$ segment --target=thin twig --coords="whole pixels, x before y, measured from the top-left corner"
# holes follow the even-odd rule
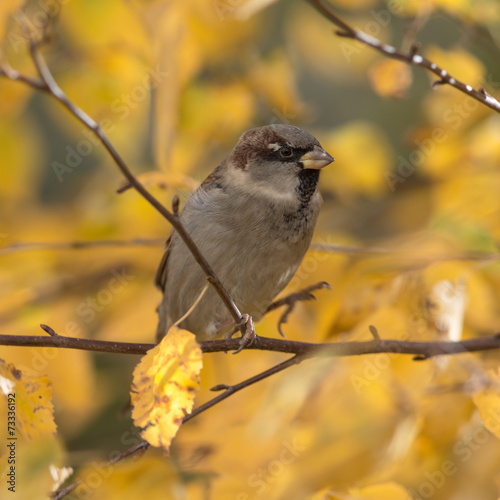
[[[182,421],[183,424],[207,410],[235,393],[260,381],[284,370],[296,364],[299,364],[304,358],[301,356],[293,356],[293,357],[237,384],[230,386],[218,386],[223,388],[224,392],[215,397],[198,407],[189,414],[184,417]],[[108,462],[110,466],[126,458],[139,452],[143,453],[151,446],[148,442],[144,440],[125,450]],[[77,480],[64,488],[53,493],[54,500],[59,500],[77,487],[81,480]]]
[[[407,52],[400,51],[393,46],[382,42],[376,38],[360,30],[354,28],[344,21],[335,13],[330,5],[321,0],[308,0],[311,5],[330,21],[342,30],[334,32],[339,36],[356,40],[380,52],[390,58],[406,62],[411,65],[422,67],[434,74],[439,78],[433,85],[439,84],[447,84],[455,88],[478,101],[497,112],[500,112],[500,102],[485,91],[484,87],[477,90],[470,85],[466,84],[452,76],[444,69],[421,55],[417,54],[418,49],[418,45],[414,44],[412,48]]]
[[[135,445],[125,450],[108,462],[110,465],[114,464],[132,455],[138,454],[142,455],[146,451],[150,445],[147,441],[141,441]]]
[[[296,364],[298,364],[306,357],[298,355],[296,355],[276,365],[269,369],[239,383],[231,386],[224,386],[224,392],[196,408],[193,412],[185,416],[183,420],[183,423],[195,417],[199,414],[235,393],[258,382],[287,368]]]
[[[414,354],[418,351],[417,355],[414,359],[423,360],[434,356],[467,352],[481,351],[491,349],[500,349],[500,334],[495,336],[458,342],[431,342],[387,341],[381,340],[375,327],[371,326],[370,331],[374,337],[374,341],[360,342],[350,342],[331,344],[310,344],[299,342],[294,342],[278,339],[269,339],[257,336],[249,348],[259,348],[256,344],[263,343],[265,350],[276,350],[270,348],[272,344],[287,344],[290,349],[286,351],[279,349],[283,352],[293,352],[292,347],[297,351],[294,356],[254,376],[234,385],[219,384],[210,390],[215,391],[223,391],[223,392],[200,406],[184,417],[182,423],[185,423],[239,391],[314,356],[345,356],[383,352],[407,354]],[[203,352],[215,352],[219,350],[230,350],[239,345],[238,340],[200,342]],[[145,452],[150,446],[147,441],[143,441],[123,451],[109,463],[113,464],[140,451]],[[78,485],[78,481],[55,493],[59,493],[55,498],[59,500]],[[234,344],[234,347],[222,346],[221,342]],[[219,349],[206,349],[214,347],[215,343]]]
[[[328,244],[317,242],[313,242],[310,247],[310,250],[331,253],[358,255],[393,256],[397,258],[419,260],[426,262],[447,261],[495,261],[500,260],[500,252],[468,252],[461,254],[452,255],[438,254],[432,254],[410,250],[406,250],[376,247],[361,247],[349,245],[332,244]]]
[[[57,333],[49,326],[44,324],[40,324],[40,326],[42,329],[43,330],[51,336],[57,336]]]
[[[49,92],[49,90],[45,83],[40,79],[24,75],[10,67],[6,62],[2,62],[2,64],[0,67],[0,76],[4,76],[11,80],[21,82],[39,91],[45,92]]]
[[[108,247],[124,247],[147,246],[160,246],[165,244],[165,238],[134,238],[128,240],[112,239],[90,240],[84,240],[53,242],[17,242],[2,246],[0,246],[0,255],[26,251],[55,250],[75,250],[90,249]]]
[[[348,245],[313,242],[309,250],[336,254],[393,256],[408,259],[419,259],[431,262],[440,261],[493,261],[500,260],[500,252],[469,252],[462,254],[452,255],[436,254],[436,255],[420,252],[378,247],[364,247]],[[143,237],[129,239],[105,239],[50,242],[15,242],[0,247],[0,256],[17,252],[36,251],[82,250],[107,247],[121,247],[125,248],[139,246],[163,246],[166,238]]]
[[[372,325],[369,325],[369,330],[373,337],[375,341],[380,341],[381,339],[381,338],[376,327]]]
[[[49,497],[53,499],[54,500],[60,500],[70,493],[80,485],[83,482],[79,479],[70,484],[56,491],[49,493]]]

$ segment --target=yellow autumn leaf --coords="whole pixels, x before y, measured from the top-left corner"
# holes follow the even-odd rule
[[[307,74],[311,77],[317,78],[318,76],[336,84],[340,83],[350,85],[358,82],[361,77],[365,78],[367,65],[377,58],[376,52],[368,50],[359,42],[346,38],[338,41],[332,36],[331,23],[326,19],[320,16],[306,5],[299,2],[290,11],[290,18],[287,24],[287,40],[291,46],[308,66]],[[365,18],[356,20],[359,26],[365,25],[374,18]]]
[[[371,67],[368,74],[370,79],[371,85],[378,94],[385,98],[398,99],[404,98],[408,89],[412,82],[412,75],[411,68],[406,64],[400,61],[387,59],[383,59],[374,63]]]
[[[254,111],[255,103],[254,97],[245,84],[206,84],[192,85],[184,91],[182,110],[183,128],[189,136],[189,142],[194,135],[200,141],[216,140],[224,141],[229,134],[241,133],[245,126],[250,120]],[[175,165],[181,167],[183,163],[179,163],[178,155],[174,155]],[[188,145],[193,143],[179,144],[189,151]]]
[[[27,439],[31,440],[38,437],[50,436],[56,434],[56,425],[54,421],[51,383],[47,377],[32,377],[25,375],[12,364],[0,359],[0,390],[7,399],[9,412],[15,413],[15,424],[11,426],[9,421],[9,437],[17,437],[18,433]]]
[[[336,0],[335,2],[336,6],[342,9],[342,10],[361,11],[364,9],[368,9],[372,7],[376,6],[376,0]]]
[[[388,500],[411,500],[411,496],[406,489],[394,482],[388,482],[357,489],[350,489],[347,494],[343,493],[338,494],[328,489],[324,489],[309,497],[309,500],[339,500],[343,499],[356,500],[377,500],[381,499]]]
[[[248,80],[251,87],[255,92],[266,104],[274,116],[271,122],[280,122],[284,123],[293,122],[300,122],[307,116],[308,110],[306,105],[301,99],[296,82],[296,69],[293,64],[282,52],[275,50],[265,58],[253,60],[250,73],[249,71]]]
[[[360,194],[371,196],[387,191],[387,184],[384,177],[393,160],[391,147],[383,130],[369,122],[361,120],[356,120],[336,129],[321,140],[322,145],[336,158],[335,166],[322,172],[321,184],[328,186],[335,191],[338,196],[346,200]]]
[[[276,0],[247,0],[242,2],[238,2],[238,7],[234,11],[234,17],[239,20],[243,21],[248,19],[260,11],[272,4],[276,2]]]
[[[300,121],[307,112],[306,106],[299,94],[296,82],[296,69],[291,61],[280,51],[273,51],[266,59],[253,61],[248,77],[250,85],[257,95],[263,99],[273,114],[276,121],[286,123]]]
[[[397,2],[396,6],[398,15],[408,17],[428,15],[435,11],[442,11],[454,16],[465,16],[470,22],[494,24],[499,18],[498,2],[494,0],[473,1],[469,0],[407,0],[403,2]]]
[[[107,500],[115,498],[122,500],[134,500],[140,498],[177,500],[184,500],[197,497],[188,495],[187,490],[191,484],[184,482],[182,473],[173,460],[166,460],[160,456],[153,454],[142,455],[139,460],[125,460],[112,465],[102,461],[90,460],[78,470],[78,477],[79,483],[67,498],[83,499],[89,497],[93,500]],[[95,477],[99,479],[98,487],[91,488],[90,482]]]
[[[497,437],[500,438],[500,368],[488,370],[489,383],[473,395],[473,401],[478,410],[485,427]]]
[[[141,434],[152,446],[161,446],[167,451],[185,416],[191,412],[193,407],[195,391],[199,386],[199,376],[202,366],[202,352],[192,333],[173,326],[162,341],[145,355],[135,369],[131,391],[131,399],[133,408],[132,415],[135,425],[144,429]]]
[[[470,131],[467,143],[467,153],[471,159],[473,165],[479,167],[483,170],[495,168],[500,158],[500,120],[498,116],[493,115]]]
[[[353,489],[349,490],[349,493],[353,499],[366,500],[378,500],[383,498],[385,500],[411,500],[411,496],[407,490],[397,483],[392,482],[388,482],[357,489]]]
[[[2,2],[0,5],[0,38],[4,37],[6,33],[6,29],[10,16],[18,10],[23,4],[22,0],[11,0],[8,2]]]

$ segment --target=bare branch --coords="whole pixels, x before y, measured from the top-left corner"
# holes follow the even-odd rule
[[[332,7],[322,0],[308,0],[310,4],[330,21],[342,30],[334,32],[339,36],[356,40],[380,52],[390,58],[402,61],[412,65],[422,67],[434,74],[439,78],[433,85],[448,84],[471,97],[497,112],[500,112],[500,102],[486,92],[484,88],[476,90],[471,86],[462,82],[449,74],[445,69],[443,69],[433,62],[418,54],[418,44],[414,44],[407,53],[397,49],[393,46],[382,42],[376,38],[362,31],[352,27],[344,21],[333,11]]]
[[[10,346],[31,347],[50,347],[68,349],[76,349],[97,352],[121,354],[145,354],[149,349],[153,348],[156,344],[144,343],[136,343],[118,342],[97,340],[63,336],[57,334],[52,328],[45,326],[44,331],[48,331],[45,328],[49,328],[53,332],[50,337],[44,336],[4,335],[0,335],[0,345]]]
[[[256,336],[245,350],[260,350],[278,352],[314,357],[318,356],[341,357],[383,353],[397,353],[420,356],[428,358],[437,356],[500,349],[500,333],[492,336],[469,339],[457,342],[451,341],[420,341],[378,340],[325,343],[311,343]],[[118,354],[137,354],[142,355],[156,345],[149,343],[135,343],[107,341],[69,337],[56,334],[51,336],[0,335],[0,345],[10,346],[67,348]],[[205,341],[199,342],[203,353],[223,352],[232,351],[240,348],[240,338]]]

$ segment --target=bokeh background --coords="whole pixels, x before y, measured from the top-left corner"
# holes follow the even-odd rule
[[[54,41],[43,51],[57,81],[73,100],[100,123],[131,169],[168,207],[176,192],[183,201],[227,154],[245,129],[272,123],[293,123],[314,133],[337,161],[323,171],[320,186],[325,201],[311,250],[285,293],[325,279],[333,289],[316,293],[318,301],[299,304],[284,328],[287,338],[312,342],[371,339],[368,326],[374,324],[382,338],[424,340],[472,338],[492,334],[500,328],[498,244],[500,236],[500,115],[449,86],[430,88],[435,76],[390,60],[365,46],[334,34],[335,27],[304,1],[212,0],[169,1],[7,0],[0,5],[3,58],[19,71],[35,75],[20,22],[35,30],[46,17],[54,18]],[[122,414],[138,357],[67,350],[1,347],[1,357],[33,377],[48,376],[52,383],[58,436],[19,443],[19,498],[45,498],[52,485],[48,465],[72,466],[81,482],[70,498],[260,499],[310,498],[433,499],[494,499],[500,497],[500,390],[497,352],[418,362],[397,352],[357,358],[311,360],[238,393],[180,428],[169,458],[152,449],[140,458],[109,466],[107,459],[138,442],[139,435],[128,414]],[[40,335],[39,323],[48,324],[60,334],[107,340],[153,342],[159,294],[152,280],[170,226],[132,190],[116,194],[125,181],[97,141],[57,101],[3,77],[0,81],[0,331],[5,334]],[[500,96],[500,4],[495,0],[391,0],[335,0],[330,5],[345,20],[388,43],[407,50],[418,40],[423,54],[467,84]],[[205,354],[198,405],[210,398],[212,385],[236,383],[283,360],[283,354],[247,351],[237,355]],[[126,242],[82,248],[41,248],[25,243],[101,241]],[[259,335],[276,336],[279,313],[272,313],[256,326]]]

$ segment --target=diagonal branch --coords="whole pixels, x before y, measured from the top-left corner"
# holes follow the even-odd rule
[[[433,85],[448,84],[471,97],[497,112],[500,112],[500,102],[485,91],[484,87],[477,90],[452,76],[445,70],[433,62],[418,54],[418,45],[414,45],[407,53],[397,49],[393,46],[382,42],[376,38],[360,30],[354,28],[344,21],[335,13],[330,5],[321,0],[308,0],[310,4],[324,16],[341,29],[335,32],[339,36],[356,40],[376,50],[390,58],[402,61],[412,65],[422,67],[434,74],[439,78]]]
[[[189,414],[184,417],[183,423],[193,418],[235,393],[260,381],[301,362],[305,357],[300,355],[296,355],[268,369],[237,384],[230,386],[222,384],[216,386],[211,389],[213,391],[225,391],[198,407]]]
[[[47,42],[45,35],[38,41],[30,35],[29,42],[29,50],[38,73],[39,79],[21,75],[5,63],[0,65],[0,76],[4,76],[10,79],[24,83],[37,90],[47,92],[58,101],[87,128],[96,136],[130,184],[144,198],[172,225],[184,242],[193,256],[204,272],[208,281],[212,284],[231,315],[236,324],[241,324],[242,316],[233,300],[182,224],[179,215],[170,212],[145,188],[135,176],[109,140],[99,124],[84,111],[71,101],[57,83],[39,50],[40,46]],[[246,330],[243,323],[240,329],[243,335]]]
[[[231,386],[225,385],[220,385],[210,389],[213,391],[223,390],[224,392],[201,405],[183,418],[182,423],[184,423],[219,403],[233,394],[258,382],[301,362],[305,357],[296,355],[262,372],[239,383]],[[151,446],[147,441],[144,440],[123,451],[113,459],[108,462],[109,466],[130,456],[145,452]],[[51,495],[54,500],[59,500],[63,498],[72,491],[80,484],[80,480],[77,480],[72,483],[58,490]]]

